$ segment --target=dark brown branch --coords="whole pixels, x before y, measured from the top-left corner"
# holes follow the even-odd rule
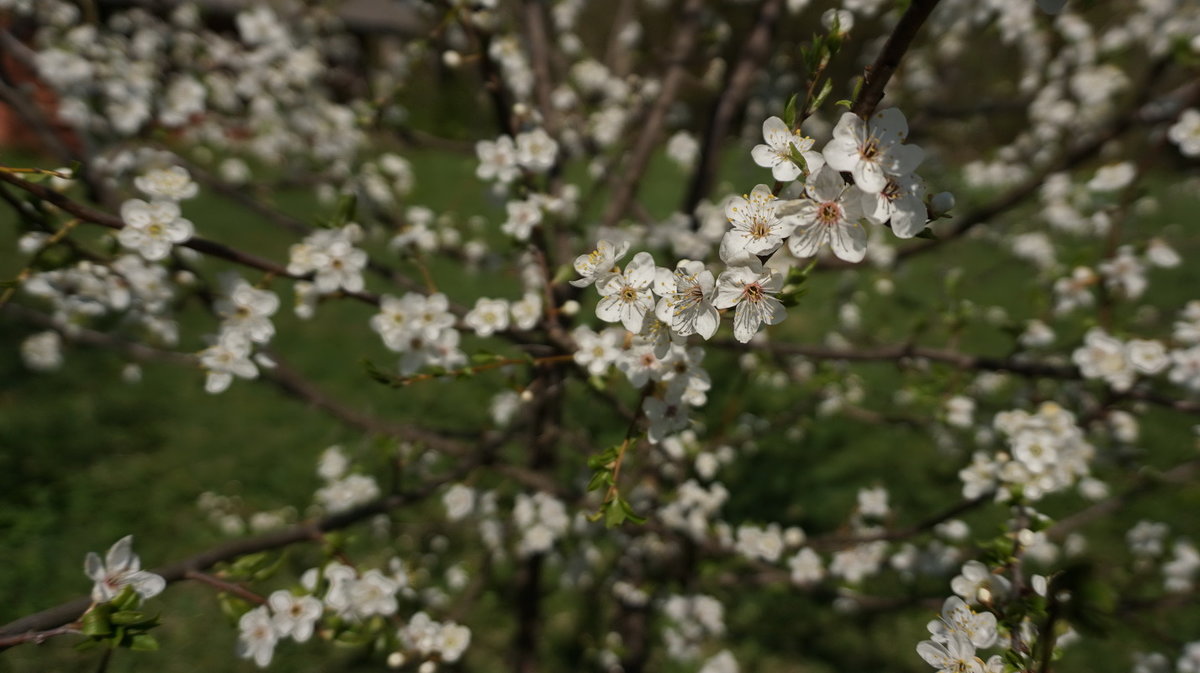
[[[261,605],[267,602],[264,597],[241,586],[224,580],[209,574],[194,570],[189,570],[184,573],[183,578],[197,581],[216,588],[220,591],[236,596],[251,603]]]
[[[62,194],[42,185],[26,181],[11,174],[0,171],[0,179],[37,197],[84,221],[117,230],[123,229],[126,224],[118,217],[86,206]],[[295,279],[302,279],[306,277],[288,272],[286,268],[272,261],[202,238],[192,238],[181,245],[201,253],[267,272],[277,276]]]
[[[817,550],[828,551],[843,549],[861,544],[879,541],[887,541],[891,542],[905,540],[931,530],[938,525],[993,501],[996,492],[989,492],[973,498],[964,500],[911,526],[862,535],[848,535],[832,534],[811,538],[807,544]]]
[[[815,345],[784,343],[770,343],[763,346],[773,352],[788,355],[798,355],[823,360],[868,361],[896,361],[906,359],[924,359],[949,365],[959,369],[970,370],[1003,371],[1023,376],[1066,379],[1081,378],[1078,369],[1072,365],[1065,365],[1025,360],[974,355],[948,350],[901,344],[854,349],[833,348]],[[734,347],[735,342],[715,341],[718,345]]]
[[[853,113],[864,119],[872,115],[882,98],[886,87],[913,41],[920,28],[938,3],[938,0],[913,0],[902,16],[875,61],[866,72],[863,85],[851,108]]]
[[[653,103],[642,124],[641,131],[636,140],[627,163],[618,173],[618,177],[602,220],[605,227],[615,226],[627,210],[634,197],[661,135],[668,112],[677,95],[686,75],[686,61],[696,44],[700,27],[700,14],[704,4],[703,0],[687,0],[680,17],[678,29],[669,54],[669,65],[658,97]]]
[[[75,623],[71,623],[57,628],[41,631],[32,631],[16,635],[4,637],[0,637],[0,651],[17,645],[28,643],[40,644],[51,638],[75,633],[79,633],[79,625]]]

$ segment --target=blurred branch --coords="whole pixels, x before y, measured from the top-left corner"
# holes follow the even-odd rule
[[[861,544],[880,541],[892,542],[905,540],[931,530],[940,524],[964,514],[980,506],[994,502],[995,491],[990,491],[977,497],[963,500],[940,512],[907,527],[859,535],[830,534],[810,538],[806,544],[815,549],[826,551],[843,549]]]
[[[679,27],[670,51],[667,71],[663,79],[661,90],[642,123],[641,131],[631,151],[627,164],[617,173],[618,179],[610,196],[609,205],[602,218],[602,227],[614,227],[626,212],[635,196],[655,149],[668,113],[677,96],[686,74],[686,62],[697,41],[700,28],[700,14],[704,5],[704,0],[687,0],[679,18]]]
[[[783,4],[783,0],[763,0],[755,23],[745,41],[740,59],[728,77],[714,108],[701,146],[699,160],[691,179],[681,212],[691,216],[700,202],[708,195],[714,181],[726,137],[737,113],[743,108],[751,87],[769,53],[773,35]]]
[[[241,586],[224,580],[209,574],[194,570],[189,570],[184,572],[183,578],[197,581],[216,588],[220,591],[236,596],[250,603],[261,605],[267,602],[264,597]]]
[[[822,360],[867,361],[896,361],[908,359],[924,359],[949,365],[959,369],[970,370],[1003,371],[1023,376],[1066,379],[1077,379],[1081,377],[1078,368],[1073,365],[1064,365],[1013,358],[1005,358],[974,355],[950,350],[923,347],[907,344],[898,344],[855,349],[833,348],[815,345],[772,342],[759,347],[776,354],[797,355]],[[743,345],[734,342],[717,340],[712,343],[719,346],[736,348]]]
[[[1138,475],[1136,483],[1124,492],[1105,499],[1059,520],[1045,531],[1047,536],[1053,539],[1057,539],[1078,528],[1116,512],[1134,500],[1153,492],[1157,486],[1164,484],[1184,484],[1200,476],[1200,458],[1183,462],[1163,472],[1155,472],[1144,470]]]
[[[537,104],[547,131],[552,136],[558,136],[558,119],[551,100],[553,85],[551,69],[550,46],[546,17],[545,0],[523,0],[524,29],[529,43],[530,61],[534,77],[534,87]]]
[[[1108,143],[1118,138],[1141,120],[1143,109],[1152,98],[1153,90],[1167,69],[1168,61],[1161,60],[1153,64],[1142,79],[1143,85],[1127,108],[1106,129],[1090,139],[1066,151],[1057,159],[996,198],[956,219],[952,230],[940,235],[938,239],[903,248],[897,252],[897,260],[903,260],[935,250],[946,242],[963,236],[978,225],[983,224],[1019,206],[1039,189],[1050,175],[1075,168],[1096,156]],[[1173,93],[1181,107],[1186,107],[1200,98],[1200,84],[1192,83]]]

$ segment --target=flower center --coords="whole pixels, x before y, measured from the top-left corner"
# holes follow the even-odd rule
[[[870,137],[860,149],[860,155],[863,160],[872,161],[877,159],[881,153],[878,139]]]
[[[759,283],[753,283],[745,285],[742,294],[744,298],[752,302],[757,302],[761,301],[765,294],[765,292]]]
[[[842,217],[842,210],[839,204],[831,201],[820,204],[818,209],[817,218],[820,223],[827,226],[831,226],[841,221]]]
[[[628,303],[632,303],[638,299],[638,291],[634,288],[630,286],[624,286],[620,292],[620,296],[621,300]]]

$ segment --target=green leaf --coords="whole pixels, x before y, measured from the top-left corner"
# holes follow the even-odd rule
[[[490,363],[505,359],[504,356],[487,351],[481,351],[471,355],[470,359],[472,363],[481,365]]]
[[[604,470],[594,473],[588,485],[587,490],[592,491],[598,490],[611,484],[611,471],[607,470]]]
[[[636,524],[644,524],[646,519],[636,514],[626,499],[618,498],[619,505],[625,517],[630,521]]]
[[[134,589],[131,585],[126,585],[118,595],[113,599],[110,602],[114,610],[129,610],[137,607],[140,602],[140,598]]]
[[[334,222],[338,226],[344,226],[348,223],[353,221],[356,214],[357,198],[355,193],[352,192],[342,195],[339,200]]]
[[[122,610],[111,615],[110,620],[113,624],[126,626],[133,625],[137,625],[154,620],[144,612],[131,610]]]
[[[81,652],[90,650],[100,646],[103,641],[97,638],[91,638],[78,642],[74,647],[74,649]]]
[[[809,171],[807,163],[802,154],[794,143],[789,143],[789,156],[790,160],[802,169],[806,173],[810,172]]]
[[[605,527],[612,528],[619,526],[625,521],[626,517],[625,510],[619,504],[619,499],[608,503],[605,507]]]
[[[252,580],[259,582],[266,580],[275,575],[282,566],[285,560],[286,554],[281,554],[271,563],[259,569],[252,574]]]
[[[370,378],[379,383],[393,387],[403,387],[403,382],[397,377],[384,371],[367,359],[361,361],[366,372]]]
[[[147,633],[140,633],[132,636],[129,648],[134,651],[157,651],[159,648],[159,644],[155,637]]]
[[[826,79],[820,91],[809,106],[808,110],[806,110],[806,115],[810,115],[820,108],[831,93],[833,86],[831,80]]]
[[[610,447],[601,452],[590,457],[588,461],[589,468],[598,469],[603,468],[615,461],[619,453],[619,445]]]
[[[240,557],[234,561],[231,567],[231,571],[240,576],[246,576],[250,575],[261,567],[268,559],[268,552],[258,552]]]
[[[102,605],[94,608],[83,616],[81,623],[81,631],[84,635],[93,636],[105,636],[112,633],[112,626],[109,617],[109,611],[103,608],[107,607]]]
[[[914,236],[917,238],[932,240],[938,240],[938,238],[931,228],[927,227]]]
[[[784,114],[784,120],[788,127],[794,129],[796,121],[796,112],[797,94],[793,94],[788,101],[785,107]]]
[[[852,101],[848,99],[842,99],[835,102],[835,106],[842,106],[848,109],[852,108]]]

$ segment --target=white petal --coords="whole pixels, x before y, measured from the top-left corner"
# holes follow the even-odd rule
[[[786,317],[786,308],[779,300],[774,297],[766,296],[760,302],[760,316],[763,322],[768,325],[773,325],[781,323]]]
[[[621,321],[621,299],[613,293],[602,298],[597,305],[596,310],[597,317],[606,322],[613,323]]]
[[[790,160],[781,159],[772,169],[772,175],[775,180],[782,182],[789,182],[797,179],[802,173],[802,169]]]
[[[735,311],[734,324],[734,336],[739,342],[746,343],[756,334],[761,321],[755,306],[752,302],[746,301],[738,304]]]
[[[627,266],[625,270],[625,277],[630,286],[641,289],[650,287],[653,284],[655,276],[655,263],[651,255],[647,252],[638,252]]]
[[[646,316],[652,307],[648,298],[643,297],[633,302],[627,302],[622,311],[622,324],[629,331],[635,334],[641,333],[645,325]]]
[[[866,254],[867,244],[867,235],[864,227],[855,223],[845,223],[833,227],[831,232],[830,241],[831,248],[836,256],[845,261],[856,263],[862,261]]]
[[[105,577],[105,571],[104,566],[98,554],[94,552],[89,552],[85,557],[85,573],[91,580],[100,581]]]
[[[792,131],[782,119],[776,116],[772,116],[764,121],[762,128],[764,140],[775,149],[782,149],[786,148],[792,137]]]
[[[695,332],[706,340],[710,339],[719,327],[720,319],[719,312],[711,306],[709,306],[697,314],[694,326]]]
[[[823,148],[822,155],[826,164],[838,171],[850,171],[860,161],[859,146],[857,139],[850,137],[836,137]]]
[[[923,149],[915,145],[895,145],[886,154],[884,160],[884,169],[888,174],[901,176],[910,174],[920,165],[924,157]]]
[[[145,599],[153,597],[159,594],[165,589],[166,583],[163,577],[147,571],[139,571],[128,578],[129,582],[140,596]]]
[[[926,220],[926,211],[925,206],[921,198],[914,194],[910,193],[902,196],[893,203],[891,219],[893,233],[900,238],[911,238],[917,235],[925,228]]]
[[[871,119],[870,126],[876,137],[883,141],[897,140],[903,142],[907,137],[909,129],[907,122],[902,112],[897,108],[890,108],[877,112]]]
[[[797,227],[788,241],[789,251],[797,258],[810,258],[816,256],[820,248],[826,241],[828,237],[828,227],[816,223]]]
[[[862,137],[865,133],[865,126],[863,120],[855,114],[850,112],[845,112],[841,117],[832,132],[833,138],[838,139],[848,138],[857,144],[858,139]]]
[[[867,161],[859,161],[851,170],[856,185],[865,192],[873,193],[877,193],[883,190],[887,184],[887,180],[880,165],[878,163]]]
[[[751,151],[751,156],[756,165],[765,168],[773,168],[783,160],[776,151],[767,145],[761,144],[755,146]]]
[[[846,185],[845,181],[838,172],[830,164],[809,176],[806,189],[810,196],[817,202],[828,202],[837,200],[840,196]],[[860,161],[856,166],[862,165]]]
[[[127,535],[119,540],[111,546],[106,555],[105,564],[109,573],[114,573],[126,570],[133,559],[133,554],[131,549],[132,541],[132,535]]]

